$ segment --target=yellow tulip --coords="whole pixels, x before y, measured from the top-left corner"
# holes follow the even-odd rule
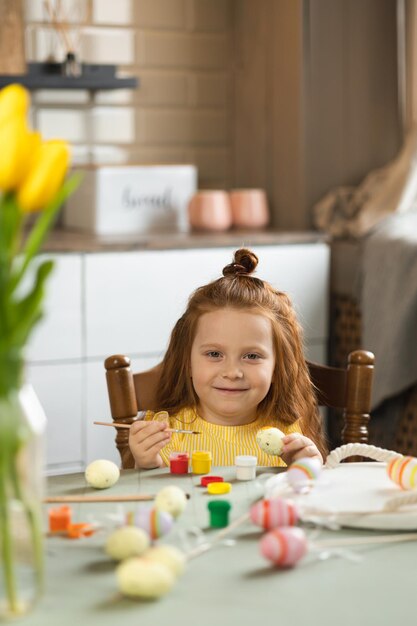
[[[17,199],[21,209],[25,212],[36,212],[46,207],[56,194],[63,182],[69,164],[70,154],[68,145],[65,141],[57,140],[42,142],[36,153],[31,168],[27,176],[18,190]]]
[[[19,116],[9,117],[7,122],[0,126],[0,190],[7,191],[16,189],[21,183],[28,173],[34,154],[39,146],[41,141],[39,133],[31,132],[28,128],[25,119]]]
[[[0,127],[11,118],[17,117],[21,118],[26,118],[29,104],[29,96],[27,90],[19,84],[12,84],[0,90]]]

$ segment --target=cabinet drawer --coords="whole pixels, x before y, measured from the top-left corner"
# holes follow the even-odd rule
[[[164,353],[173,326],[184,311],[188,297],[195,288],[208,281],[219,277],[222,268],[231,258],[231,250],[210,250],[155,251],[119,254],[96,254],[86,257],[86,331],[87,343],[86,348],[88,357],[108,355],[117,352],[126,353],[149,354]]]
[[[41,256],[39,260],[46,258],[52,258],[55,262],[55,266],[47,284],[44,305],[44,316],[35,329],[28,347],[27,360],[34,362],[82,357],[81,286],[82,259],[80,255],[66,255],[49,255],[45,257]]]
[[[93,254],[86,257],[86,357],[103,356],[118,352],[130,354],[155,355],[165,351],[173,325],[183,312],[190,294],[196,287],[221,276],[222,268],[232,260],[234,248],[136,252],[120,254]],[[295,305],[308,340],[325,338],[327,333],[328,267],[328,249],[326,245],[308,245],[266,246],[254,248],[260,259],[258,275],[268,280],[278,289],[289,292]]]

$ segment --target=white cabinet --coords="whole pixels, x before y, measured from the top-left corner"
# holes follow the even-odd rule
[[[48,473],[62,473],[81,470],[84,464],[85,434],[84,390],[82,326],[82,256],[73,254],[46,255],[55,261],[55,267],[47,286],[44,308],[44,316],[36,328],[27,350],[26,356],[28,364],[26,378],[33,386],[43,406],[47,417],[46,468]],[[22,285],[23,291],[28,283]],[[45,258],[41,256],[39,262]]]
[[[119,352],[133,354],[164,354],[172,327],[184,310],[191,291],[200,285],[219,276],[222,268],[231,259],[231,251],[222,249],[194,250],[155,251],[97,254],[86,257],[86,350],[89,357]]]
[[[45,319],[39,326],[29,347],[28,379],[34,385],[48,417],[47,467],[50,474],[82,469],[89,462],[98,458],[108,458],[120,462],[114,442],[114,429],[94,426],[92,421],[111,421],[105,378],[104,359],[111,354],[122,353],[131,357],[134,372],[149,368],[159,362],[166,348],[173,325],[185,309],[188,297],[195,288],[221,276],[222,268],[232,261],[234,247],[71,254],[54,255],[56,266],[47,294]],[[329,256],[328,246],[324,242],[286,245],[269,245],[253,247],[260,259],[257,274],[291,296],[304,329],[307,358],[324,363],[326,353]]]
[[[185,309],[188,297],[195,288],[221,276],[222,268],[231,261],[235,248],[228,248],[109,253],[88,255],[86,259],[86,352],[88,357],[121,353],[148,355],[161,355],[165,351],[173,325]],[[327,337],[327,314],[329,251],[326,244],[305,244],[299,245],[265,246],[254,248],[260,259],[258,275],[272,283],[276,288],[287,292],[294,302],[304,329],[307,342],[320,343]]]
[[[69,254],[65,255],[48,255],[47,258],[54,258],[55,266],[47,285],[44,312],[44,317],[38,325],[28,348],[27,357],[29,361],[44,361],[68,359],[80,359],[83,353],[82,342],[82,255]]]
[[[80,471],[84,468],[85,452],[85,421],[84,398],[85,365],[81,361],[76,363],[32,364],[28,366],[27,375],[28,381],[32,384],[45,412],[47,418],[46,441],[46,470],[48,474],[59,474]]]

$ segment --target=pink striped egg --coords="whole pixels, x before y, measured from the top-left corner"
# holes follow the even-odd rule
[[[132,524],[146,531],[151,539],[154,540],[168,533],[172,528],[174,521],[172,515],[168,512],[159,510],[155,508],[149,508],[145,507],[143,508],[139,508],[135,513],[127,515],[127,523]]]
[[[293,488],[296,491],[306,486],[310,485],[320,476],[322,469],[322,463],[318,458],[308,457],[299,459],[291,464],[287,471],[287,478],[288,482]]]
[[[417,488],[417,458],[408,456],[403,456],[392,459],[387,465],[387,473],[390,479],[397,484],[403,489],[407,490]]]
[[[282,527],[272,530],[264,535],[260,542],[260,553],[278,567],[282,568],[294,566],[307,552],[308,545],[305,533],[300,527]]]
[[[270,499],[266,499],[258,502],[251,507],[250,512],[250,518],[253,523],[267,530],[270,530],[282,526],[294,526],[298,521],[298,514],[297,509],[293,502],[280,498]]]

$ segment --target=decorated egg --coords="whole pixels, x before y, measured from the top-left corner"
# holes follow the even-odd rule
[[[270,499],[266,499],[258,502],[253,505],[250,510],[250,518],[253,523],[267,530],[270,530],[282,526],[294,526],[298,521],[298,514],[297,509],[293,502],[291,501],[280,498]]]
[[[285,436],[283,432],[277,428],[273,427],[266,427],[259,430],[256,435],[256,441],[260,448],[266,453],[270,455],[274,455],[279,456],[282,452],[283,448],[283,444],[282,439]]]
[[[322,469],[322,463],[318,458],[308,457],[304,457],[292,463],[289,467],[286,474],[288,482],[293,488],[296,491],[312,483],[313,481],[317,480],[321,473]]]
[[[387,471],[389,478],[403,489],[407,490],[417,488],[417,458],[408,456],[403,456],[392,459],[387,465]]]
[[[173,574],[167,566],[155,561],[146,559],[141,557],[127,559],[116,568],[116,575],[119,591],[126,596],[136,598],[157,598],[162,596],[171,590],[175,583],[175,578]]]
[[[88,465],[85,471],[85,479],[89,485],[97,489],[104,489],[113,486],[118,480],[120,475],[120,471],[117,465],[111,461],[105,460],[96,460]]]
[[[112,558],[116,560],[123,560],[127,558],[143,554],[149,548],[149,536],[143,529],[132,526],[126,526],[117,529],[109,535],[106,541],[105,548],[106,553]]]
[[[152,540],[154,540],[168,533],[172,528],[174,521],[172,516],[170,513],[154,508],[143,507],[138,509],[134,514],[128,514],[127,521],[144,530]]]
[[[155,507],[159,510],[168,512],[175,518],[181,514],[185,508],[187,503],[187,499],[184,491],[175,485],[171,485],[163,488],[157,494],[155,501]]]
[[[306,536],[303,530],[298,527],[283,527],[272,530],[264,535],[260,541],[260,550],[262,555],[278,567],[292,567],[306,554],[308,545]]]
[[[167,567],[176,578],[184,572],[186,559],[184,553],[174,546],[168,545],[160,545],[151,548],[144,553],[144,558],[160,563],[161,563]]]

